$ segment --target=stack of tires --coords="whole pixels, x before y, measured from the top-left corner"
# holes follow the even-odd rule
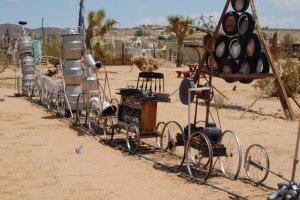
[[[34,46],[33,39],[25,34],[23,34],[23,36],[19,38],[18,43],[18,48],[20,55],[20,62],[22,74],[22,84],[21,82],[22,94],[24,96],[30,96],[31,92],[31,88],[33,88],[35,77],[35,65],[34,50]]]
[[[77,29],[69,29],[66,33],[62,35],[62,56],[64,60],[63,63],[63,73],[65,85],[65,89],[67,100],[70,106],[71,112],[76,112],[77,108],[77,99],[80,93],[82,93],[82,80],[83,72],[81,58],[83,54],[84,45],[83,40],[83,34],[79,33]],[[70,111],[67,104],[66,113]]]
[[[207,58],[207,67],[217,73],[234,74],[269,73],[269,61],[262,48],[260,39],[257,34],[253,32],[255,28],[255,21],[250,13],[246,12],[249,6],[250,0],[230,0],[234,11],[230,11],[225,14],[222,23],[223,30],[225,34],[217,37],[212,55]],[[233,82],[238,81],[247,84],[251,83],[254,79],[224,79],[228,82]]]

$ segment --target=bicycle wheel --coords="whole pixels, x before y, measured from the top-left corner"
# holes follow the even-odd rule
[[[239,175],[242,162],[242,149],[238,138],[232,131],[226,130],[228,131],[224,131],[222,136],[221,143],[225,146],[226,150],[226,156],[219,157],[219,162],[221,171],[226,175],[232,179],[237,179],[238,175]]]
[[[128,149],[131,153],[135,153],[138,150],[140,141],[140,135],[139,128],[135,125],[130,123],[127,129],[126,136],[126,144]]]
[[[203,17],[198,17],[194,19],[193,22],[193,26],[200,29],[203,28],[204,24],[204,20]]]
[[[47,105],[47,101],[48,93],[47,87],[44,82],[41,86],[39,93],[39,99],[40,97],[39,101],[41,106],[43,106]]]
[[[98,134],[99,128],[99,118],[98,111],[97,111],[93,109],[92,108],[92,104],[94,103],[98,103],[94,100],[90,102],[89,109],[87,110],[89,110],[87,119],[88,127],[89,131],[94,134]]]
[[[76,111],[75,115],[76,115],[74,123],[76,125],[81,125],[86,126],[87,118],[88,109],[87,108],[86,97],[84,93],[80,93],[78,96],[76,104]]]
[[[178,123],[174,121],[171,121],[166,124],[162,131],[161,137],[160,140],[160,144],[162,159],[165,165],[169,167],[169,168],[178,169],[181,167],[184,161],[185,153],[185,140],[184,133],[182,128]]]
[[[244,167],[246,171],[246,175],[247,175],[249,179],[255,183],[260,183],[266,180],[267,177],[269,173],[270,164],[269,162],[269,158],[267,152],[264,147],[258,144],[251,144],[246,151],[244,161]]]
[[[65,101],[64,94],[63,90],[59,90],[57,96],[56,104],[57,110],[57,115],[58,117],[62,117],[65,116]]]
[[[200,132],[196,132],[192,133],[187,142],[186,149],[186,164],[189,175],[197,179],[199,179],[205,181],[208,179],[212,171],[213,163],[213,156],[212,147],[210,142],[208,138],[204,133]]]
[[[105,142],[110,142],[112,140],[113,132],[113,127],[114,125],[113,120],[111,116],[107,116],[109,117],[100,117],[99,124],[101,128],[100,129],[98,133],[101,140]]]
[[[54,102],[53,93],[48,91],[46,101],[46,107],[48,111],[52,111],[53,109]]]
[[[155,133],[156,131],[157,133],[159,136],[160,137],[155,137],[155,141],[158,148],[161,148],[160,141],[160,140],[162,133],[164,127],[166,123],[164,122],[160,122],[156,125],[155,129]]]

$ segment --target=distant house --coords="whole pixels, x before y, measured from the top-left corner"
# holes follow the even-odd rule
[[[167,40],[172,36],[168,35],[160,35],[159,37],[158,35],[158,40]]]

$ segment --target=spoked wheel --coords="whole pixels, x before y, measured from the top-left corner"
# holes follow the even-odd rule
[[[184,133],[182,128],[178,123],[174,121],[169,121],[164,127],[162,131],[160,143],[161,152],[163,161],[165,165],[171,168],[175,169],[179,169],[182,165],[184,161],[185,153],[185,140]]]
[[[57,110],[57,116],[59,117],[63,117],[65,114],[65,101],[64,94],[63,90],[59,90],[57,96],[56,104]]]
[[[38,76],[37,76],[35,80],[34,87],[34,89],[32,91],[32,95],[31,95],[34,101],[38,102],[40,98],[40,92],[39,92],[41,88],[41,83]]]
[[[39,98],[40,105],[44,106],[47,105],[48,92],[47,87],[44,82],[41,86],[39,93],[39,96],[40,100]]]
[[[76,106],[76,111],[74,119],[76,121],[72,122],[76,125],[81,125],[86,126],[87,121],[87,117],[88,111],[86,100],[86,95],[83,93],[82,93],[78,95]]]
[[[108,117],[100,117],[99,123],[100,127],[100,130],[98,132],[100,139],[105,142],[110,142],[113,138],[113,129],[114,125],[113,120],[111,116],[106,116]]]
[[[48,111],[53,111],[55,103],[53,92],[48,92],[46,102],[46,106]]]
[[[29,99],[33,99],[33,98],[35,94],[34,89],[35,91],[35,80],[33,80],[29,82],[28,91],[28,95]]]
[[[249,179],[255,183],[260,183],[264,181],[267,177],[269,173],[268,169],[270,168],[269,158],[267,152],[264,147],[258,144],[251,144],[253,145],[249,146],[247,150],[246,150],[244,162],[246,173]]]
[[[97,111],[92,108],[92,104],[94,103],[98,103],[94,100],[92,101],[91,101],[89,106],[87,118],[88,128],[91,133],[98,134],[99,128],[99,118],[98,111]]]
[[[161,143],[160,139],[162,135],[163,129],[166,124],[165,122],[160,122],[156,125],[155,129],[155,133],[156,131],[157,133],[159,136],[160,137],[155,137],[157,147],[160,148],[161,148],[160,141]]]
[[[140,135],[139,128],[135,125],[130,123],[127,129],[126,136],[126,143],[127,147],[130,152],[134,153],[138,150],[140,141]]]
[[[186,160],[187,170],[190,176],[205,181],[207,180],[211,173],[213,165],[213,156],[212,147],[210,142],[208,138],[204,133],[200,132],[195,132],[193,133],[192,133],[187,142],[186,151]]]
[[[242,162],[242,150],[238,137],[231,131],[228,130],[223,132],[221,143],[223,144],[226,149],[226,156],[219,157],[221,171],[227,176],[232,179],[237,179],[237,178],[239,174]]]

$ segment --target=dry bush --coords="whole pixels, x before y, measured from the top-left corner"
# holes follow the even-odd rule
[[[131,58],[132,63],[137,66],[137,67],[140,71],[147,72],[152,72],[157,70],[158,68],[159,70],[159,60],[154,58],[151,56],[135,56]]]
[[[222,108],[224,106],[225,102],[225,98],[221,95],[217,93],[217,95],[215,92],[214,96],[215,104],[217,108]]]

